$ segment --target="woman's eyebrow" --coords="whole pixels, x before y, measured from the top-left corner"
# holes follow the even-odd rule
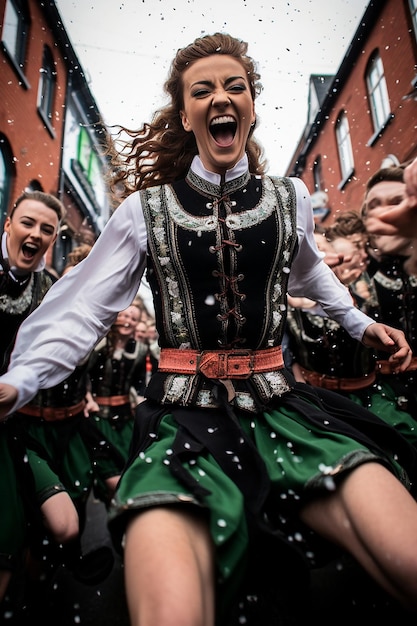
[[[213,82],[210,80],[205,80],[201,79],[203,80],[198,80],[191,84],[190,87],[193,87],[197,85],[205,85],[212,86]],[[238,79],[244,80],[244,77],[239,75],[235,75],[237,76],[233,76],[226,78],[225,83],[226,85]]]
[[[212,81],[208,80],[198,80],[196,81],[190,85],[191,88],[197,85],[206,85],[210,86],[213,84]]]

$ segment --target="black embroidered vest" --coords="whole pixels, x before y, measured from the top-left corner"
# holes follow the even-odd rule
[[[190,171],[186,179],[173,184],[153,187],[140,193],[148,230],[149,254],[147,277],[153,293],[160,347],[189,348],[200,350],[243,349],[261,349],[281,344],[286,315],[286,292],[292,257],[297,245],[296,222],[296,197],[293,183],[287,178],[254,177],[248,174],[227,183],[222,187],[210,183]],[[201,406],[216,406],[212,383],[200,375],[158,374],[152,376],[147,395],[165,403],[194,404]],[[235,384],[237,405],[247,410],[256,410],[256,404],[264,404],[274,395],[280,395],[290,388],[282,371],[253,375],[249,381]]]

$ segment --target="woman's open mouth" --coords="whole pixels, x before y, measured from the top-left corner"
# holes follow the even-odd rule
[[[34,257],[38,252],[39,248],[36,246],[32,244],[26,243],[24,243],[21,248],[24,257],[29,260],[33,259]]]
[[[232,144],[237,128],[237,124],[234,118],[228,115],[217,117],[211,121],[209,129],[211,134],[218,145],[225,147],[229,146]]]

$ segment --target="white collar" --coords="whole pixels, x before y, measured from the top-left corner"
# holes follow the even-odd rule
[[[191,164],[191,169],[200,177],[216,185],[221,185],[221,175],[217,173],[211,172],[205,169],[199,156],[195,155]],[[243,157],[238,161],[234,167],[226,171],[225,178],[225,182],[235,179],[244,174],[248,169],[248,158],[246,152]]]

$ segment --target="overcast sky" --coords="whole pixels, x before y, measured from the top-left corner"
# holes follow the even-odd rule
[[[368,0],[271,0],[267,2],[260,0],[55,0],[65,27],[86,75],[93,95],[107,125],[118,124],[135,128],[150,120],[155,109],[164,104],[162,89],[171,61],[177,50],[201,35],[222,31],[249,42],[249,53],[257,62],[264,90],[255,103],[260,124],[255,134],[264,147],[269,163],[269,174],[284,174],[307,120],[309,74],[334,74],[340,65],[366,8]]]

